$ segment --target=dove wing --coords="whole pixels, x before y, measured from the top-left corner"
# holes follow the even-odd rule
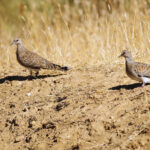
[[[25,49],[26,50],[24,50],[19,53],[17,53],[17,58],[20,63],[25,66],[31,68],[38,69],[43,68],[43,69],[47,68],[47,64],[51,63],[50,62],[37,54],[33,52],[29,51]]]
[[[150,65],[148,64],[136,62],[135,65],[134,70],[137,74],[139,77],[149,77],[150,79]]]

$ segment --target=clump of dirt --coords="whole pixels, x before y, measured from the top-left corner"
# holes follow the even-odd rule
[[[45,150],[49,149],[54,150],[77,150],[81,149],[96,150],[109,150],[118,149],[122,150],[131,149],[131,150],[140,149],[149,150],[150,144],[150,93],[149,86],[146,86],[145,89],[141,88],[139,84],[131,80],[125,75],[124,70],[117,67],[107,67],[101,66],[97,68],[86,68],[76,69],[64,74],[58,74],[49,76],[45,75],[42,75],[38,78],[30,80],[26,77],[26,72],[16,71],[11,70],[6,72],[5,76],[1,76],[0,83],[0,138],[0,149],[7,149],[14,150],[18,149],[37,150]]]

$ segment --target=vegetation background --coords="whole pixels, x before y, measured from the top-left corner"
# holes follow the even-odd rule
[[[0,65],[6,67],[18,67],[17,64],[13,66],[15,59],[15,53],[9,45],[15,37],[19,37],[23,39],[25,47],[40,54],[50,60],[56,63],[68,65],[75,67],[81,67],[87,65],[97,65],[107,63],[115,63],[122,62],[117,57],[120,53],[122,49],[127,48],[139,59],[143,58],[148,60],[147,56],[149,55],[149,30],[150,0],[138,0],[134,1],[130,0],[62,0],[12,0],[14,1],[6,0],[0,0],[0,54]]]

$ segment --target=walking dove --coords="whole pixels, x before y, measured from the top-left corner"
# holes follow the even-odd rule
[[[124,57],[125,58],[126,72],[128,76],[132,79],[143,83],[142,86],[143,87],[144,87],[146,83],[150,83],[150,65],[145,63],[135,62],[132,58],[132,57],[131,53],[127,50],[123,50],[120,56],[120,57]]]
[[[19,38],[15,38],[11,44],[12,45],[17,45],[16,55],[17,57],[17,61],[18,61],[20,65],[24,66],[24,67],[29,69],[31,77],[32,75],[32,70],[36,71],[36,76],[38,76],[40,68],[41,69],[53,69],[65,71],[69,70],[69,68],[65,66],[66,67],[59,66],[61,65],[54,64],[51,62],[47,60],[35,53],[28,50],[24,47],[21,39]]]

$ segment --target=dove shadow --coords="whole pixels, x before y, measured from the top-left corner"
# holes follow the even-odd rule
[[[55,77],[63,75],[64,74],[58,74],[56,75],[40,75],[36,77],[30,76],[7,76],[3,78],[0,79],[0,84],[2,84],[6,81],[22,81],[29,80],[29,81],[33,80],[42,79],[50,77]]]
[[[135,84],[122,85],[120,85],[109,88],[109,90],[117,90],[124,89],[129,90],[134,89],[140,87],[141,87],[142,84],[140,83],[133,83]]]

